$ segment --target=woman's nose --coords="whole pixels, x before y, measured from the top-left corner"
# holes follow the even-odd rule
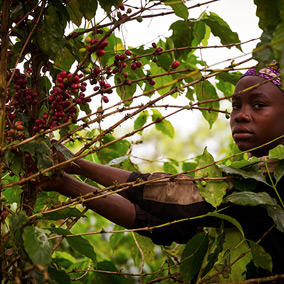
[[[244,107],[243,107],[236,113],[235,117],[235,121],[239,123],[242,122],[247,122],[251,121],[251,115],[248,109]]]

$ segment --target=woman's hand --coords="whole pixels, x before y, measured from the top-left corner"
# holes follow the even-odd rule
[[[53,150],[56,155],[59,164],[67,161],[73,158],[74,156],[74,154],[67,148],[64,145],[55,143],[58,141],[52,141],[53,145]],[[64,171],[70,174],[76,174],[79,167],[79,165],[75,162],[77,161],[71,161],[71,162],[64,164],[62,167]]]

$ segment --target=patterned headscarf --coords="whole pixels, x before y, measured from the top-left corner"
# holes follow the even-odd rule
[[[246,72],[241,78],[245,77],[246,76],[258,76],[271,81],[273,84],[277,86],[283,91],[281,79],[279,69],[279,64],[275,61],[273,61],[272,64],[269,65],[257,71],[256,68],[252,68],[246,71]]]

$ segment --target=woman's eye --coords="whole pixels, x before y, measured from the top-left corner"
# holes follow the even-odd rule
[[[252,106],[256,109],[262,109],[265,105],[261,103],[257,103]]]
[[[240,105],[236,104],[232,104],[232,109],[234,110],[238,110],[240,107]]]

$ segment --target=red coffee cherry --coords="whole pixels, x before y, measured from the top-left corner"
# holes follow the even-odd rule
[[[174,69],[178,68],[180,64],[178,60],[176,60],[172,63],[171,67]]]

